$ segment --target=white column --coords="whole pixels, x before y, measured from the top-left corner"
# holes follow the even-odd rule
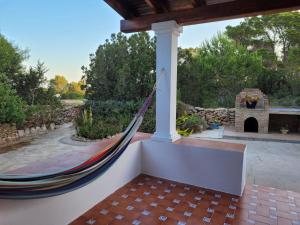
[[[178,37],[182,31],[182,27],[181,27],[174,21],[168,21],[166,22],[156,23],[152,24],[152,30],[155,32],[157,40],[156,47],[156,79],[158,82],[156,97],[156,131],[152,138],[159,141],[173,142],[179,139],[180,137],[176,131],[176,116],[177,70],[177,59]]]

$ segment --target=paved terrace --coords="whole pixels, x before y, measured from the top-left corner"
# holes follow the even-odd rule
[[[86,160],[96,152],[108,145],[112,141],[108,139],[93,143],[88,143],[73,141],[70,137],[74,132],[74,128],[69,124],[40,137],[35,140],[29,145],[22,146],[0,155],[0,173],[21,174],[29,174],[60,171],[74,166]],[[281,143],[269,141],[236,140],[222,139],[218,139],[218,142],[208,142],[203,140],[187,138],[182,140],[177,141],[177,143],[189,143],[200,144],[206,147],[213,144],[215,147],[224,148],[231,147],[228,142],[235,143],[247,144],[247,183],[300,192],[300,166],[299,162],[300,158],[300,144],[294,143]],[[138,133],[132,141],[149,138],[151,134]],[[284,135],[287,137],[291,135]]]
[[[221,134],[223,138],[228,139],[232,139],[249,140],[253,140],[258,141],[258,140],[262,141],[271,142],[281,142],[292,143],[296,143],[300,144],[300,134],[298,133],[290,133],[286,135],[279,133],[269,133],[265,134],[263,133],[259,133],[237,132],[234,127],[225,127],[223,134]]]
[[[293,225],[300,224],[300,194],[295,192],[287,191],[266,187],[254,185],[247,185],[241,198],[234,196],[184,184],[145,175],[141,175],[111,195],[74,221],[69,225],[84,225],[88,224],[103,225],[127,225],[131,224],[136,225],[144,224],[149,225],[163,224],[184,225],[243,225],[250,224],[265,225],[269,224],[288,225]]]
[[[300,144],[282,143],[259,141],[224,140],[216,142],[186,138],[176,142],[182,144],[200,144],[207,147],[213,146],[219,148],[231,146],[228,142],[242,143],[248,146],[247,164],[248,168],[247,175],[247,184],[245,192],[242,198],[237,197],[200,188],[142,175],[131,182],[97,205],[70,225],[89,224],[194,224],[259,224],[263,225],[270,224],[291,225],[300,224],[300,194],[294,191],[300,192],[299,166],[300,152]],[[1,173],[28,174],[58,171],[78,164],[87,159],[97,151],[109,144],[112,140],[106,139],[92,144],[71,141],[70,137],[74,131],[72,127],[66,126],[37,139],[32,144],[24,146],[18,150],[11,151],[0,155]],[[150,138],[150,134],[138,133],[133,141]]]

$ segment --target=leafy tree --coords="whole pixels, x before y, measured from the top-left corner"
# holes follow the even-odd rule
[[[86,83],[86,98],[93,100],[105,100],[109,99],[122,100],[137,100],[146,96],[150,91],[154,82],[155,60],[155,40],[151,38],[147,33],[143,32],[132,35],[128,38],[124,35],[120,33],[116,34],[112,34],[111,39],[106,41],[103,45],[100,45],[95,54],[90,56],[90,62],[89,67],[83,67],[84,79]]]
[[[66,78],[62,75],[56,75],[54,79],[49,82],[53,82],[53,84],[55,87],[55,92],[59,94],[62,94],[66,92],[68,87],[68,82]]]
[[[67,85],[67,90],[62,94],[61,98],[64,99],[83,99],[84,97],[85,91],[82,89],[84,85],[83,81],[78,81],[80,82],[72,82]]]
[[[256,52],[261,55],[264,63],[264,70],[259,79],[258,85],[266,94],[270,94],[279,97],[290,95],[293,96],[300,96],[300,90],[299,86],[300,82],[300,37],[300,14],[297,10],[296,12],[291,12],[255,17],[246,19],[239,25],[234,27],[230,26],[227,27],[226,32],[229,37],[246,47],[252,52]]]
[[[271,64],[276,63],[277,59],[281,60],[284,64],[288,59],[289,50],[295,46],[299,46],[300,42],[299,36],[300,36],[300,12],[289,12],[287,13],[275,14],[263,16],[254,17],[246,19],[239,25],[234,27],[230,26],[226,27],[226,32],[229,37],[235,40],[241,44],[248,47],[253,51],[259,51],[263,55],[265,60],[269,66],[275,66]],[[273,62],[268,61],[273,60]]]
[[[179,64],[179,80],[178,85],[181,96],[181,100],[189,104],[210,107],[217,107],[221,106],[226,107],[233,107],[236,94],[246,87],[256,87],[256,79],[261,72],[262,66],[262,62],[261,57],[254,53],[249,52],[245,47],[234,42],[225,36],[223,35],[218,35],[209,42],[205,42],[201,47],[196,50],[185,50],[183,59],[182,54],[183,54],[182,50],[179,59],[184,62]]]
[[[68,92],[70,92],[77,93],[82,95],[84,94],[84,90],[82,90],[83,82],[84,81],[81,81],[77,82],[72,82],[68,84]]]
[[[13,81],[16,76],[23,70],[22,62],[26,59],[27,55],[26,51],[23,51],[18,48],[8,41],[5,37],[0,34],[0,74],[2,74],[2,76],[6,76],[9,80]]]
[[[0,82],[0,123],[15,123],[19,124],[23,122],[25,118],[24,109],[23,111],[24,105],[24,104],[21,98],[17,96],[15,90],[14,90],[6,83]]]
[[[28,104],[33,105],[36,103],[36,98],[38,94],[43,88],[43,86],[46,82],[45,73],[47,72],[47,68],[45,67],[44,63],[38,62],[36,66],[37,67],[30,67],[28,71],[23,73],[18,76],[14,83],[14,87],[16,90],[19,96],[21,96]]]

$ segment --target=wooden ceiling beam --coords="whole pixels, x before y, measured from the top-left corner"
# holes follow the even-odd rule
[[[151,15],[142,16],[134,19],[121,21],[121,31],[126,33],[133,32],[150,30],[153,23],[162,22],[171,20],[175,20],[178,24],[183,25],[190,25],[223,20],[246,17],[253,16],[270,13],[274,13],[286,11],[296,10],[300,9],[300,0],[237,0],[235,1],[218,4],[204,6],[186,10],[177,11],[173,11],[166,13]]]
[[[206,4],[206,0],[191,0],[192,3],[194,7],[199,7],[207,5]]]
[[[104,0],[107,4],[111,6],[115,11],[125,19],[130,19],[138,16],[138,14],[135,9],[132,8],[126,1],[122,0]]]
[[[150,7],[157,13],[164,13],[169,12],[169,8],[165,0],[145,0],[146,4]]]

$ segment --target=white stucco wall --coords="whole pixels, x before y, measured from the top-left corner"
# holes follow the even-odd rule
[[[0,199],[0,225],[65,225],[71,222],[99,202],[130,181],[135,177],[141,173],[141,142],[135,142],[128,147],[128,148],[110,169],[99,178],[88,185],[82,188],[64,195],[42,199],[24,200],[4,200]]]
[[[131,144],[123,154],[108,171],[95,181],[80,189],[66,194],[50,198],[29,200],[0,200],[0,225],[66,225],[88,210],[141,173],[147,174],[180,182],[238,195],[241,194],[245,184],[246,170],[245,153],[240,152],[211,149],[185,145],[148,140]]]
[[[241,196],[245,185],[246,167],[245,152],[232,151],[208,148],[202,148],[190,145],[182,145],[164,142],[157,142],[152,140],[148,140],[142,142],[142,173],[180,182],[232,194]]]

